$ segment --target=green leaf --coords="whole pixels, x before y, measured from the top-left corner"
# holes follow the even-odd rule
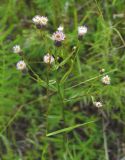
[[[74,126],[69,127],[59,130],[49,133],[46,135],[47,137],[55,135],[62,133],[71,131],[72,130],[79,127],[92,123],[96,122],[94,121],[89,121],[91,122],[87,122],[82,124],[78,124]]]
[[[60,82],[60,83],[64,83],[66,79],[67,79],[73,68],[73,61],[71,65],[71,66],[67,72],[65,73]]]

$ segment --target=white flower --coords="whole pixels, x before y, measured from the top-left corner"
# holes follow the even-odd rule
[[[46,26],[48,21],[48,18],[44,16],[36,15],[35,18],[34,16],[32,20],[35,25],[38,25],[42,27],[42,26]]]
[[[57,29],[59,31],[63,32],[64,28],[61,24]]]
[[[22,60],[18,62],[16,66],[18,70],[22,70],[26,69],[26,63]]]
[[[52,40],[59,42],[63,41],[65,38],[65,34],[61,31],[55,31],[57,32],[53,33],[52,38]]]
[[[102,83],[107,84],[105,85],[109,85],[111,80],[109,76],[107,75],[105,76],[101,79]]]
[[[44,63],[49,63],[50,64],[54,62],[54,57],[48,53],[48,54],[45,55],[43,59]]]
[[[13,48],[13,52],[18,54],[19,52],[20,54],[21,50],[20,45],[15,45]]]
[[[100,108],[103,106],[101,102],[94,102],[93,105],[94,103],[95,107]]]
[[[85,35],[87,32],[87,27],[85,26],[79,26],[78,29],[78,35],[81,36]]]

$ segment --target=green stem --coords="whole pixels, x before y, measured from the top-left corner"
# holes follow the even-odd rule
[[[47,105],[46,118],[46,135],[47,135],[49,127],[48,121],[49,109],[49,80],[50,66],[50,62],[47,67]]]
[[[63,119],[62,127],[65,128],[66,127],[66,123],[65,112],[65,106],[64,102],[63,98],[64,100],[62,93],[61,92],[60,83],[58,83],[58,91],[59,95],[62,105],[61,104],[62,108],[62,121]],[[63,148],[65,154],[65,145],[66,137],[66,133],[63,133]]]
[[[56,70],[56,80],[58,91],[59,97],[61,101],[62,105],[61,104],[62,108],[62,114],[63,126],[61,127],[65,128],[65,106],[64,102],[63,98],[64,100],[64,95],[62,95],[61,87],[60,86],[60,82],[58,78],[58,70]],[[63,149],[65,153],[65,145],[66,135],[67,134],[63,133]],[[57,64],[57,55],[55,60],[56,62]]]

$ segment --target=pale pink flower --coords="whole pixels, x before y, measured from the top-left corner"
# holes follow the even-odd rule
[[[107,75],[105,76],[101,79],[102,83],[107,84],[105,85],[109,85],[111,80],[109,76]]]
[[[22,60],[20,61],[16,64],[17,69],[20,70],[25,70],[26,68],[26,63]]]
[[[53,40],[57,42],[60,42],[65,40],[65,34],[61,31],[56,31],[54,34],[53,32],[52,39]]]
[[[43,59],[44,63],[47,63],[52,64],[54,61],[54,57],[48,53],[48,54],[45,55]]]

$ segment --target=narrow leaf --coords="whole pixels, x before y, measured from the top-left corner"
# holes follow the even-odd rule
[[[46,135],[47,137],[51,136],[65,132],[68,132],[74,129],[88,124],[96,122],[94,121],[89,121],[91,122],[87,122],[82,124],[78,124],[74,126],[69,127],[59,130],[49,133]]]

